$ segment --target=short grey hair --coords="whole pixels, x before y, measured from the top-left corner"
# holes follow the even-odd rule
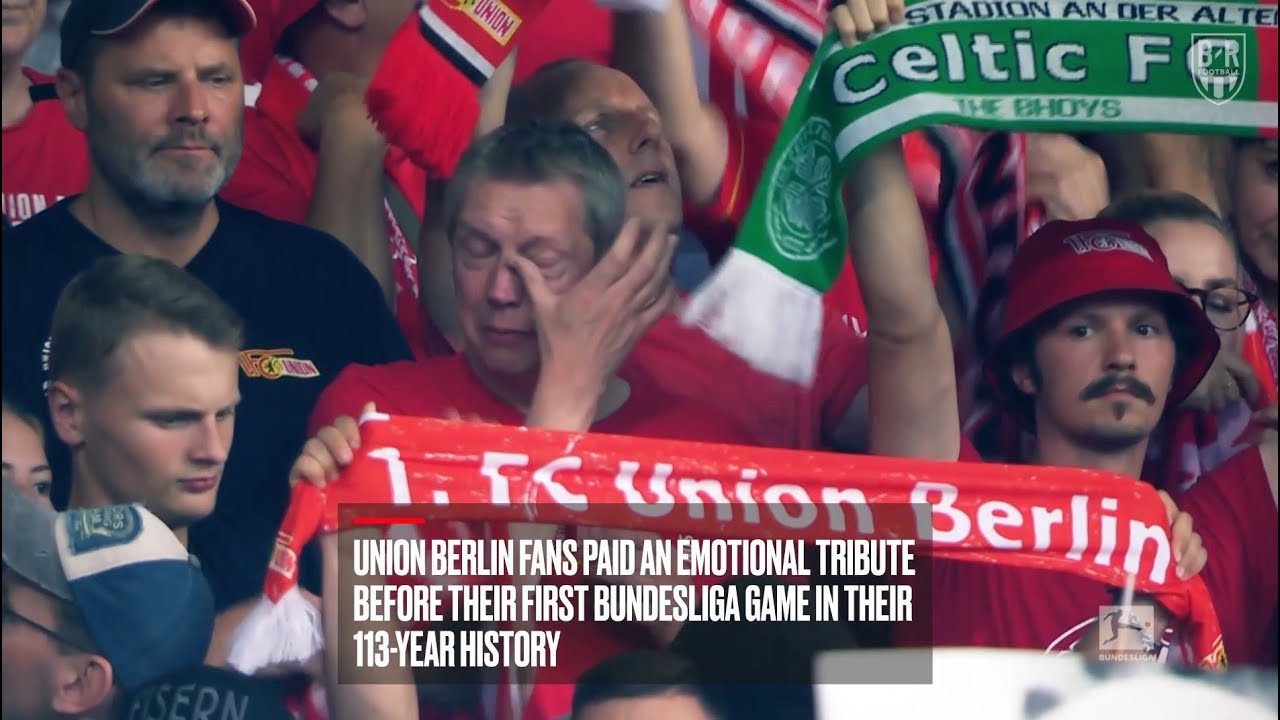
[[[461,157],[445,190],[442,204],[444,225],[451,242],[455,236],[462,207],[473,183],[484,180],[534,185],[562,180],[568,181],[579,192],[583,207],[583,227],[590,239],[597,259],[610,247],[625,221],[627,186],[611,156],[587,133],[574,123],[558,122],[529,122],[506,125],[474,141]]]

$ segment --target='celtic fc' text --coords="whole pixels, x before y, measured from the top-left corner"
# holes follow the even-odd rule
[[[1042,48],[1036,48],[1031,29],[1014,29],[1008,38],[999,38],[987,33],[972,33],[964,43],[960,34],[953,32],[942,33],[937,36],[940,47],[921,44],[907,45],[897,48],[884,62],[870,52],[855,53],[839,65],[833,77],[833,91],[836,102],[846,105],[856,105],[877,97],[889,88],[884,65],[899,80],[914,83],[964,83],[970,80],[971,68],[975,68],[981,79],[989,83],[1032,82],[1046,78],[1066,83],[1078,83],[1087,79],[1086,46],[1078,42],[1057,42]],[[1129,83],[1147,83],[1152,66],[1171,64],[1173,55],[1171,38],[1164,35],[1131,34],[1127,36],[1127,70]]]

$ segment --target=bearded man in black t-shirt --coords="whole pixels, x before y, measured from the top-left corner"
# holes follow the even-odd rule
[[[66,504],[71,476],[69,456],[49,422],[47,361],[53,308],[66,283],[103,257],[121,254],[144,255],[171,261],[210,287],[244,322],[243,346],[234,355],[241,402],[236,409],[236,439],[228,454],[213,514],[190,529],[190,548],[201,560],[220,610],[259,594],[271,544],[287,503],[287,472],[305,438],[305,422],[317,395],[349,363],[375,364],[412,357],[374,279],[350,251],[329,235],[237,208],[215,199],[240,157],[244,98],[236,39],[254,27],[255,18],[247,0],[73,0],[61,27],[62,65],[58,78],[58,94],[71,123],[85,133],[90,151],[90,180],[86,190],[5,233],[3,245],[3,380],[5,394],[41,412],[55,476],[54,506]],[[303,584],[316,587],[316,566],[303,555]],[[157,364],[176,372],[177,360]]]

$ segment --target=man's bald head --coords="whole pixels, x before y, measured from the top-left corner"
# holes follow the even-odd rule
[[[522,82],[513,87],[508,100],[505,123],[516,124],[532,121],[564,120],[563,115],[567,109],[568,102],[579,80],[587,70],[600,66],[588,60],[577,58],[567,58],[543,65]]]
[[[506,123],[513,124],[534,121],[569,121],[582,128],[609,153],[629,186],[627,216],[676,227],[683,223],[681,187],[673,150],[665,135],[660,114],[647,94],[632,78],[618,70],[581,59],[574,58],[549,63],[513,89],[508,100]]]

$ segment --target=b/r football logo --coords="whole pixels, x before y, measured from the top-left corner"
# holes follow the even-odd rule
[[[1189,52],[1188,64],[1196,89],[1203,98],[1216,105],[1222,105],[1236,97],[1243,88],[1246,75],[1246,34],[1193,34]]]

